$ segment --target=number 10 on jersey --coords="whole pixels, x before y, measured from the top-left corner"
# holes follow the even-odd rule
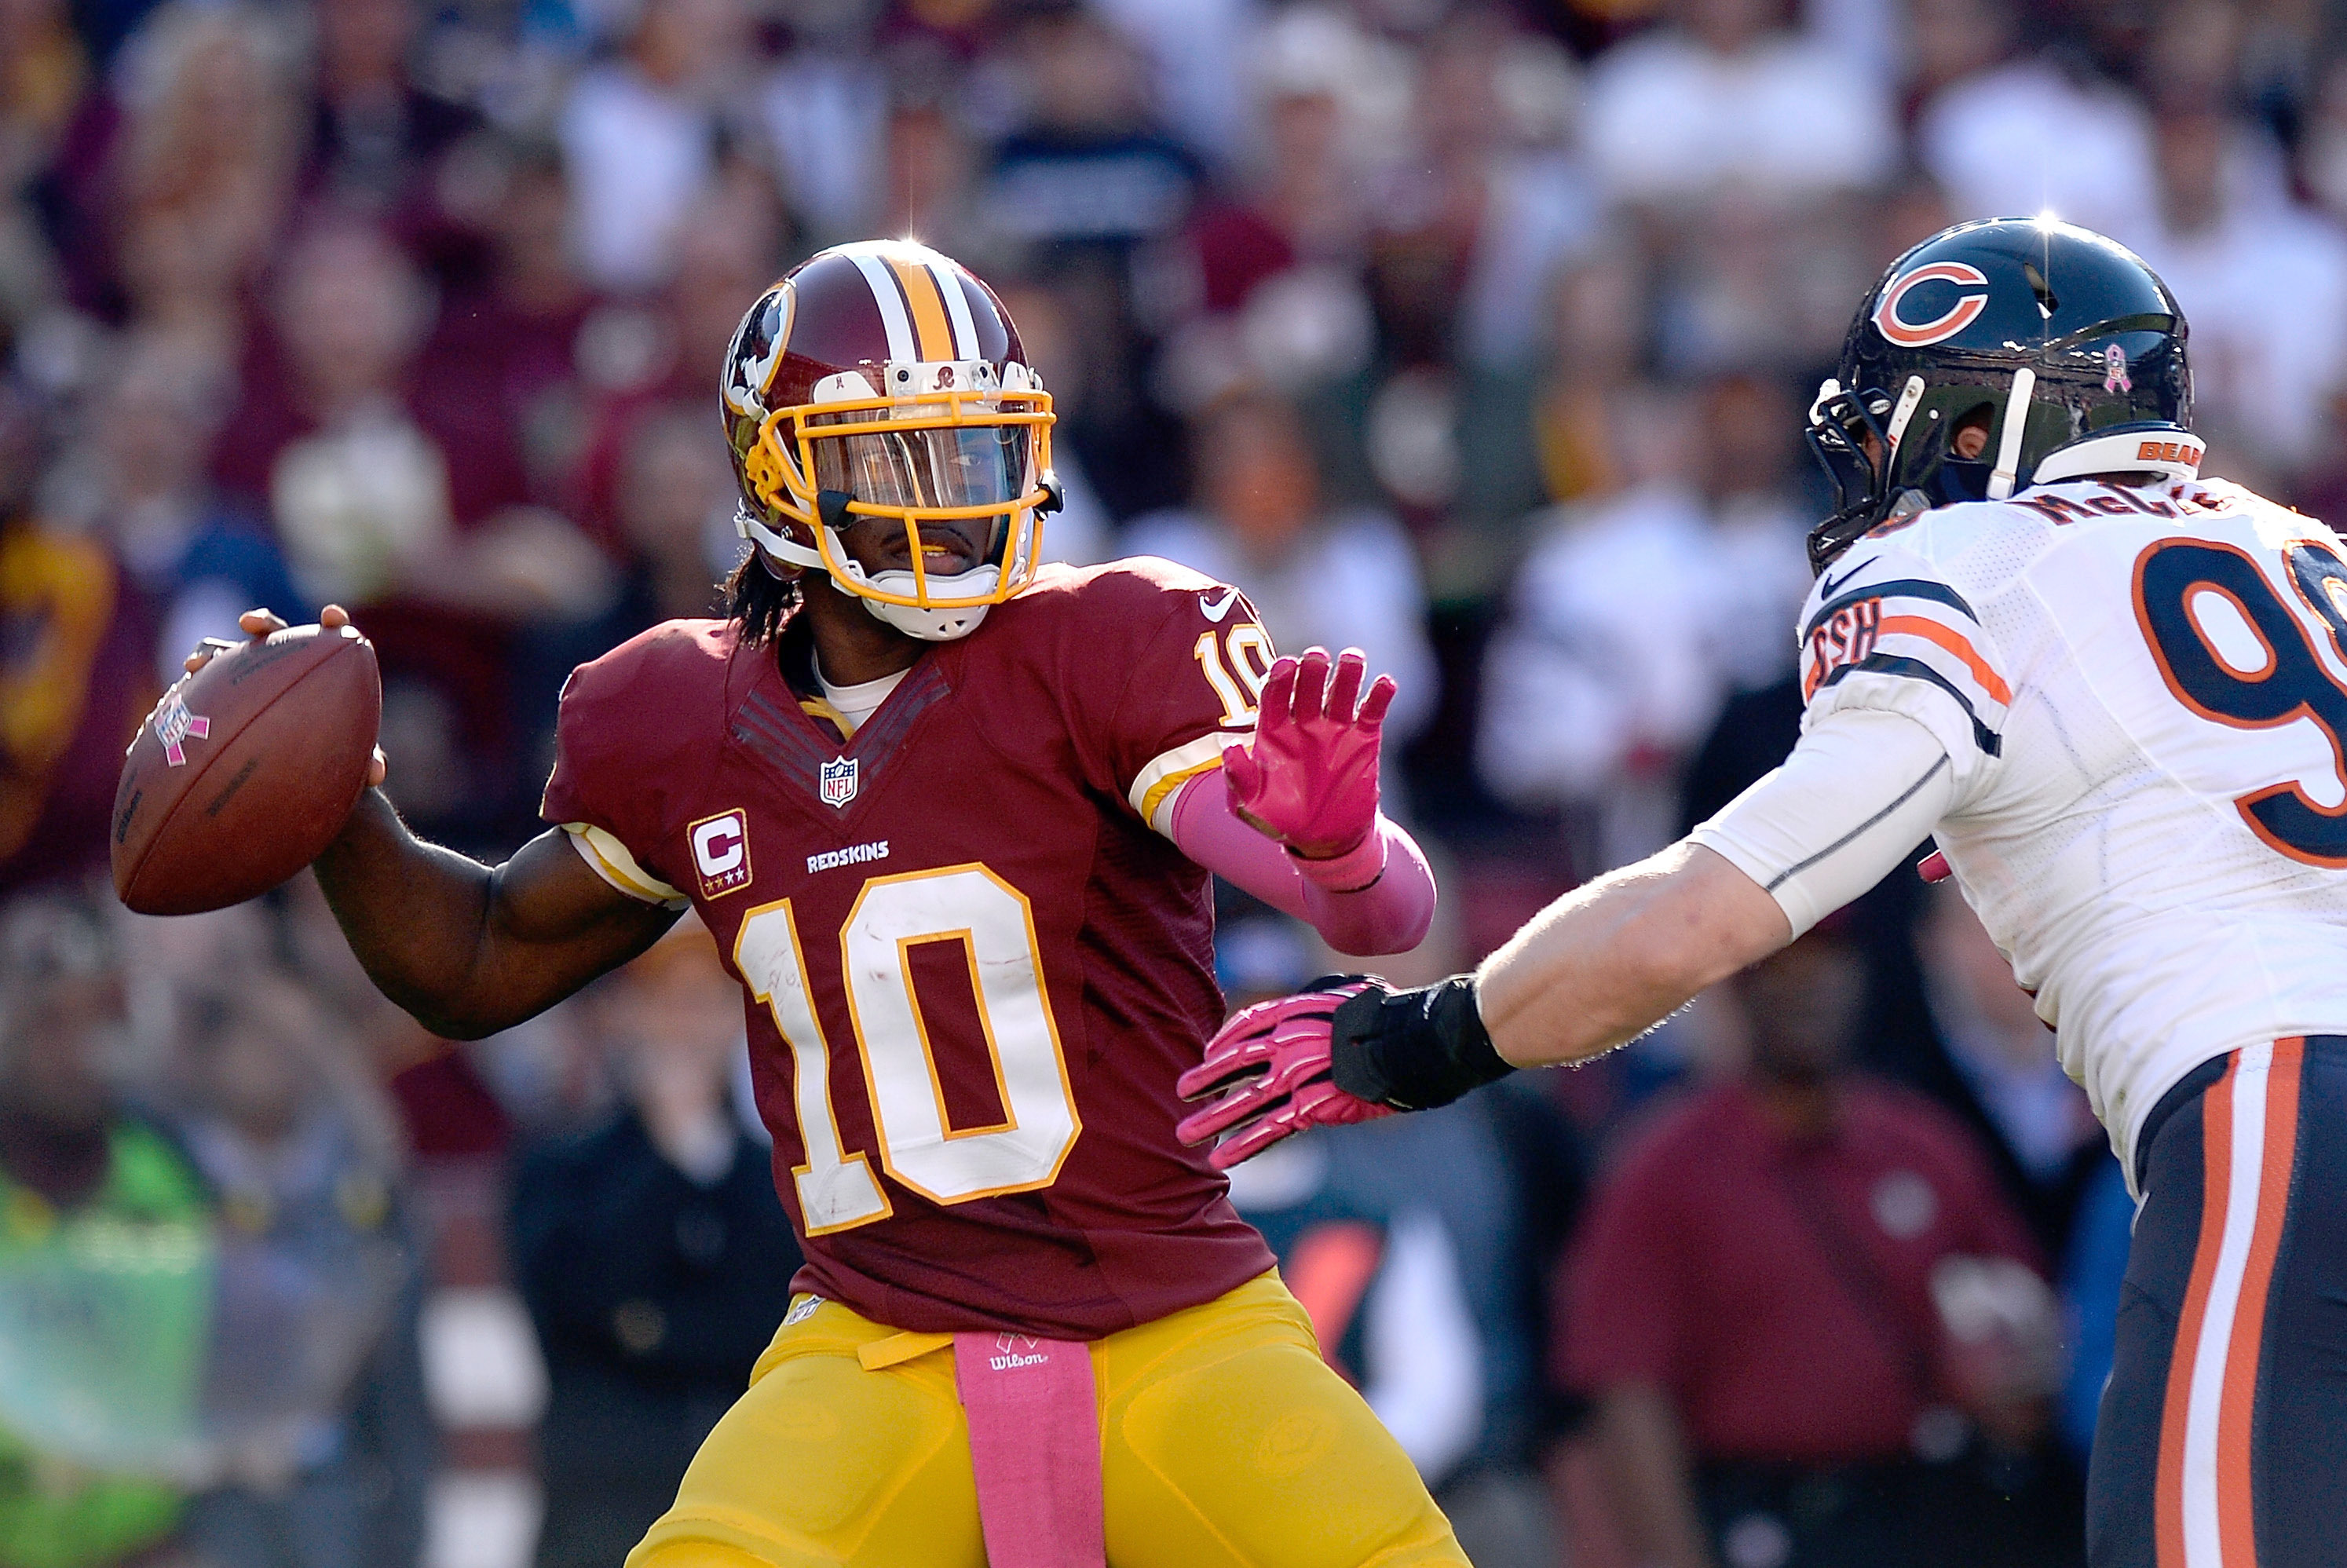
[[[1044,982],[1030,907],[1024,895],[981,865],[873,878],[860,893],[840,933],[840,962],[882,1167],[893,1180],[932,1202],[948,1204],[1051,1184],[1081,1130]],[[829,1049],[815,1009],[806,961],[789,899],[751,910],[737,933],[733,951],[736,969],[771,1016],[792,1056],[794,1106],[805,1161],[793,1172],[807,1232],[814,1235],[884,1219],[892,1210],[865,1153],[845,1149],[832,1100]],[[940,1072],[914,988],[911,950],[942,941],[962,945],[1005,1119],[994,1126],[958,1129],[949,1122]]]

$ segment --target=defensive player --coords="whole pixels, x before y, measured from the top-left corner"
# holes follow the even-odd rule
[[[1399,952],[1424,935],[1435,889],[1417,846],[1377,810],[1378,730],[1392,682],[1363,691],[1359,655],[1279,660],[1238,590],[1155,559],[1079,570],[1038,565],[1040,518],[1054,503],[1048,399],[999,300],[958,264],[917,244],[877,242],[824,251],[771,288],[748,312],[728,353],[721,395],[753,551],[733,580],[729,620],[669,622],[574,672],[562,697],[546,833],[494,870],[417,841],[373,792],[316,870],[354,948],[383,990],[441,1034],[471,1038],[519,1021],[647,947],[691,903],[747,994],[753,1072],[782,1196],[804,1235],[808,1266],[750,1390],[711,1436],[633,1568],[1019,1563],[1162,1568],[1465,1563],[1401,1450],[1318,1356],[1307,1323],[1205,1158],[1177,1142],[1175,1081],[1218,1021],[1208,869],[1309,921],[1343,951]]]
[[[1440,1104],[1515,1067],[1583,1059],[1634,1038],[1699,989],[1779,947],[1873,884],[1927,834],[2008,958],[2103,1120],[2141,1205],[2090,1475],[2089,1556],[2098,1568],[2313,1568],[2347,1563],[2339,1434],[2347,1430],[2347,552],[2329,528],[2198,471],[2183,319],[2165,285],[2132,254],[2100,236],[2046,220],[1958,225],[1901,257],[1862,305],[1809,432],[1845,503],[1810,536],[1820,575],[1799,623],[1805,733],[1788,760],[1679,845],[1559,899],[1471,976],[1409,993],[1358,981],[1250,1009],[1219,1037],[1185,1090],[1235,1089],[1184,1125],[1228,1164],[1299,1126]]]

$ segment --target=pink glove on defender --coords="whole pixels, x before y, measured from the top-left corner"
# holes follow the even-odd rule
[[[1398,688],[1390,677],[1380,674],[1361,697],[1367,658],[1358,649],[1346,649],[1332,663],[1327,651],[1315,646],[1298,659],[1284,656],[1275,662],[1262,692],[1255,736],[1249,745],[1225,748],[1223,769],[1233,806],[1243,818],[1285,845],[1305,876],[1323,886],[1343,889],[1365,886],[1378,876],[1384,863],[1384,840],[1375,831],[1378,816],[1378,761],[1382,721]]]
[[[1208,1152],[1211,1167],[1223,1172],[1304,1127],[1348,1124],[1397,1114],[1396,1109],[1359,1098],[1337,1086],[1331,1077],[1331,1024],[1337,1004],[1368,988],[1357,977],[1327,977],[1306,993],[1255,1004],[1235,1016],[1209,1043],[1203,1061],[1177,1080],[1177,1093],[1190,1101],[1226,1089],[1231,1091],[1179,1122],[1176,1134],[1184,1144],[1197,1144],[1245,1122],[1245,1129]]]

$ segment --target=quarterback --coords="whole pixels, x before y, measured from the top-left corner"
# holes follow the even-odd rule
[[[1248,1009],[1218,1037],[1184,1091],[1219,1096],[1184,1125],[1227,1165],[1300,1126],[1438,1105],[1517,1067],[1581,1060],[1631,1040],[1700,989],[1785,944],[1881,878],[1925,835],[2007,957],[2103,1121],[2140,1204],[2089,1478],[2088,1551],[2096,1568],[2313,1568],[2347,1563],[2338,1441],[2347,1424],[2347,547],[2324,525],[2198,472],[2184,322],[2169,292],[2138,259],[2108,240],[2055,221],[1996,220],[1953,227],[1901,257],[1861,306],[1808,432],[1843,503],[1810,536],[1819,579],[1799,620],[1804,733],[1786,763],[1676,845],[1559,899],[1471,975],[1411,992],[1358,979]]]
[[[752,304],[722,367],[721,410],[741,486],[740,529],[753,547],[731,582],[728,619],[667,622],[573,672],[561,698],[545,834],[494,869],[415,840],[374,791],[315,868],[354,948],[384,992],[441,1034],[473,1038],[527,1018],[648,947],[690,904],[744,989],[754,1090],[808,1262],[748,1391],[713,1431],[630,1568],[809,1568],[835,1564],[1172,1568],[1465,1563],[1404,1453],[1317,1353],[1309,1326],[1206,1156],[1178,1141],[1176,1083],[1222,1016],[1212,965],[1211,870],[1312,924],[1340,951],[1395,953],[1423,937],[1435,887],[1418,847],[1377,809],[1378,726],[1394,688],[1353,653],[1279,659],[1238,589],[1145,558],[1082,570],[1040,564],[1040,529],[1059,492],[1050,466],[1051,402],[992,291],[950,259],[909,241],[843,245],[807,261]]]

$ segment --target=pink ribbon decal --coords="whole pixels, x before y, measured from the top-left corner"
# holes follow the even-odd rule
[[[209,717],[190,713],[176,687],[166,693],[153,720],[153,727],[164,748],[168,765],[174,768],[184,765],[187,759],[182,743],[186,738],[204,739],[209,735]]]
[[[1015,1333],[964,1332],[954,1336],[958,1389],[966,1412],[985,1545],[991,1568],[1106,1568],[1100,1435],[1092,1364],[1087,1345]]]

